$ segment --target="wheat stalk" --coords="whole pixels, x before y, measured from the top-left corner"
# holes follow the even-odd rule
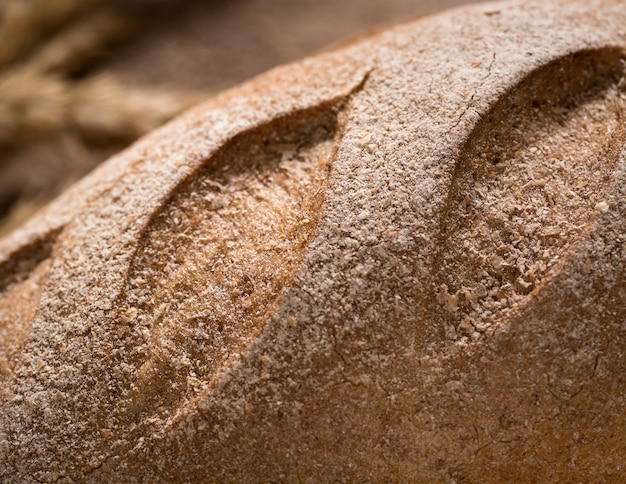
[[[101,2],[101,0],[4,0],[0,5],[0,66],[4,66],[18,59],[28,49],[80,12]]]
[[[206,98],[206,94],[163,88],[139,87],[135,88],[121,84],[113,76],[103,76],[78,84],[71,92],[69,105],[68,118],[75,128],[88,139],[98,141],[116,139],[132,140],[161,125],[182,111]]]
[[[73,129],[88,139],[100,143],[115,140],[132,140],[159,126],[177,114],[205,98],[203,94],[159,88],[133,88],[120,84],[114,77],[106,76],[71,84],[54,75],[40,76],[28,69],[19,69],[0,77],[0,93],[10,93],[10,96],[0,96],[0,143],[22,142],[68,129]]]
[[[67,123],[65,116],[70,96],[69,86],[56,75],[40,76],[28,66],[19,68],[14,69],[0,76],[0,143],[17,143],[50,134],[61,129]]]
[[[131,24],[128,19],[111,11],[104,10],[95,12],[87,17],[74,22],[67,28],[49,40],[28,60],[34,69],[42,73],[53,72],[70,73],[79,68],[98,54],[109,44],[113,43],[126,36],[131,29]]]
[[[129,24],[124,18],[109,11],[94,13],[76,22],[51,40],[22,63],[5,70],[0,76],[0,143],[14,143],[48,135],[64,130],[74,130],[91,140],[101,143],[114,139],[132,140],[153,129],[207,96],[202,94],[162,88],[137,88],[125,87],[113,77],[107,76],[79,81],[68,80],[64,75],[78,67],[109,43],[118,39],[128,28]]]
[[[0,96],[0,143],[10,143],[23,142],[65,130],[75,130],[89,140],[101,143],[116,140],[130,141],[159,126],[177,114],[205,98],[203,94],[159,88],[132,88],[121,84],[112,76],[103,76],[82,82],[70,83],[52,75],[40,76],[27,69],[13,70],[10,75],[0,76],[0,93],[10,93],[10,96]]]
[[[99,144],[115,141],[130,141],[159,126],[172,117],[207,96],[207,94],[164,88],[127,87],[113,76],[102,75],[95,78],[72,79],[70,75],[80,68],[106,46],[131,30],[127,19],[106,8],[95,8],[103,0],[0,0],[0,99],[0,144],[17,144],[48,136],[55,136],[61,133]],[[46,196],[31,196],[18,201],[0,221],[0,236],[35,212],[45,201]]]

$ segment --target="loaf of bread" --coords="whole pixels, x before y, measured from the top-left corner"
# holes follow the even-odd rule
[[[397,27],[290,66],[281,67],[221,95],[148,136],[86,177],[0,245],[0,482],[623,482],[626,478],[626,161],[624,157],[626,6],[621,0],[506,1],[467,7]]]

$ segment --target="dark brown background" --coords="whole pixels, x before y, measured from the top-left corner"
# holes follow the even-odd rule
[[[276,65],[292,61],[311,54],[339,41],[372,29],[470,2],[466,0],[216,0],[187,2],[173,12],[166,8],[145,27],[149,30],[133,44],[119,50],[106,66],[130,81],[145,83],[172,83],[189,87],[219,91],[241,82]]]
[[[82,76],[111,73],[128,85],[156,85],[200,91],[208,97],[277,65],[293,61],[321,50],[344,39],[388,25],[470,2],[466,0],[209,0],[200,1],[135,0],[121,3],[134,17],[134,27],[131,35],[99,57]],[[127,142],[93,144],[62,133],[57,136],[0,149],[0,235],[15,227],[71,182],[82,176],[113,153],[123,148]]]

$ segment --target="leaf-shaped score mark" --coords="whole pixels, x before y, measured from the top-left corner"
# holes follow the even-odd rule
[[[58,230],[33,243],[25,246],[8,258],[0,267],[0,390],[12,374],[16,356],[21,350],[31,331],[31,325],[42,294],[43,287],[52,263],[51,256],[52,248],[59,232]]]
[[[508,313],[528,299],[528,295],[554,272],[590,226],[597,213],[607,208],[605,198],[610,188],[624,136],[620,124],[626,101],[619,87],[624,74],[623,53],[619,49],[608,48],[581,52],[560,59],[535,71],[503,96],[475,127],[458,160],[441,222],[439,251],[434,259],[432,288],[437,319],[443,322],[431,337],[441,338],[443,332],[448,339],[477,338],[497,321],[505,320]]]
[[[127,308],[120,316],[120,329],[125,348],[118,356],[119,363],[111,366],[121,371],[116,378],[122,398],[115,421],[130,429],[158,423],[170,417],[172,410],[190,399],[209,384],[215,372],[261,330],[268,313],[291,278],[315,229],[321,206],[337,133],[338,105],[327,105],[278,119],[265,126],[236,136],[208,161],[205,167],[179,188],[152,222],[140,242],[120,307]]]

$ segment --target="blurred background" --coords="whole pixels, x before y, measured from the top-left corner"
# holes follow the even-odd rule
[[[190,106],[275,66],[313,54],[345,39],[395,23],[463,4],[471,0],[97,0],[0,0],[0,237],[18,226],[63,189],[114,153]]]

